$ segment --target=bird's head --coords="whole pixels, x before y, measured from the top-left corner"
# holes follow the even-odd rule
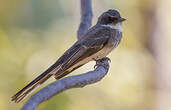
[[[119,12],[117,10],[111,9],[105,12],[98,18],[98,22],[96,23],[106,25],[110,24],[114,24],[114,25],[118,23],[120,23],[126,20],[127,19],[125,19],[121,17]]]

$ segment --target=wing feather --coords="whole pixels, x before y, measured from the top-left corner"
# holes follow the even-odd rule
[[[61,58],[61,61],[63,58],[63,64],[62,62],[61,68],[60,70],[56,72],[55,77],[57,79],[59,79],[63,77],[76,69],[81,66],[85,64],[82,64],[78,65],[72,69],[70,69],[72,66],[78,63],[84,59],[96,53],[102,49],[106,44],[108,42],[109,36],[109,31],[108,33],[104,33],[107,31],[103,29],[104,30],[100,29],[102,30],[97,30],[91,34],[90,33],[86,34],[89,36],[85,36],[84,40],[80,39],[82,40],[77,42],[68,50],[67,50]]]

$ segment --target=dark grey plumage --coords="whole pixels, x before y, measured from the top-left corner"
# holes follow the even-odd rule
[[[62,55],[55,63],[39,76],[22,89],[12,97],[12,101],[19,102],[22,100],[36,88],[48,79],[49,79],[53,74],[56,79],[59,79],[70,73],[81,66],[92,60],[97,60],[102,58],[108,55],[114,48],[118,46],[122,37],[122,33],[120,29],[121,24],[117,24],[125,20],[125,19],[121,17],[118,11],[114,10],[107,10],[109,11],[103,13],[98,19],[98,21],[96,25],[89,29],[87,33]]]

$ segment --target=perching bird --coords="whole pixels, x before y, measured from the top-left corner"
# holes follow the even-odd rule
[[[122,36],[122,22],[126,20],[125,19],[121,17],[118,11],[116,10],[110,9],[102,14],[98,19],[97,24],[88,30],[88,32],[72,46],[50,67],[44,72],[32,81],[26,86],[13,96],[12,97],[12,101],[14,101],[17,103],[21,101],[22,100],[35,89],[45,82],[48,79],[52,76],[54,76],[57,80],[65,76],[73,71],[78,68],[92,60],[98,60],[108,55],[114,48],[118,46],[121,40]]]

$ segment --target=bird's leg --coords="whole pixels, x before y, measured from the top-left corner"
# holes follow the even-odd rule
[[[97,63],[98,59],[97,61],[94,57],[93,59],[96,63],[94,66],[94,70],[97,66]]]
[[[110,62],[111,62],[110,58],[106,57],[103,58],[98,60],[94,59],[92,60],[96,61],[96,63],[94,67],[94,69],[98,66],[103,66],[105,69],[106,65],[105,67],[104,63],[101,63],[105,60],[106,60]]]

